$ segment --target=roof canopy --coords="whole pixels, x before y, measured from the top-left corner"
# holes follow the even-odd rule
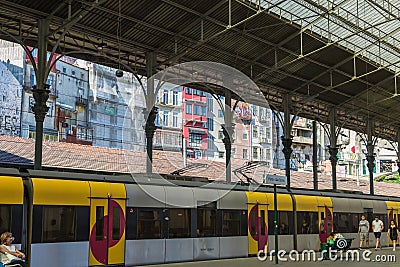
[[[399,43],[400,39],[399,1],[369,0],[267,0],[226,0],[222,1],[206,0],[190,1],[168,0],[98,0],[94,1],[76,0],[33,1],[25,0],[3,0],[0,9],[0,37],[12,41],[20,41],[33,46],[37,45],[38,19],[47,17],[50,22],[50,48],[54,47],[60,38],[60,44],[55,51],[117,68],[121,64],[125,70],[142,74],[146,73],[146,52],[153,51],[157,53],[157,68],[162,69],[177,63],[198,60],[219,62],[240,70],[258,84],[273,109],[282,110],[282,95],[291,93],[293,112],[301,110],[299,115],[327,122],[329,108],[338,107],[338,122],[351,129],[365,132],[367,119],[375,120],[375,135],[393,140],[400,126],[397,86],[397,77],[400,61]],[[200,89],[223,94],[223,89],[197,84]],[[250,102],[257,104],[260,96],[250,90],[247,94]]]

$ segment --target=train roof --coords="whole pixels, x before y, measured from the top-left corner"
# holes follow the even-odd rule
[[[63,170],[37,170],[27,169],[19,170],[15,168],[0,168],[0,174],[5,175],[37,178],[93,181],[130,184],[140,184],[160,186],[172,186],[195,187],[205,187],[209,189],[223,190],[248,191],[273,193],[273,186],[267,185],[229,183],[224,183],[212,181],[205,178],[199,177],[171,175],[147,174],[142,173],[138,174],[100,173],[74,172]],[[284,187],[277,185],[277,192],[283,194],[308,195],[341,198],[364,199],[372,200],[391,201],[400,201],[400,197],[376,195],[368,195],[358,191],[354,191],[336,190],[335,192],[331,190],[314,190],[299,188],[294,188],[289,191]]]

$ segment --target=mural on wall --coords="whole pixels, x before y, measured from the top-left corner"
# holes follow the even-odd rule
[[[0,135],[5,135],[20,136],[20,121],[22,86],[18,80],[14,76],[8,68],[0,61]]]

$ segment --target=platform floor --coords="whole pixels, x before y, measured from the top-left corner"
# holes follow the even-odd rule
[[[376,251],[373,249],[369,249],[370,253],[368,257],[366,250],[357,251],[359,252],[360,259],[357,261],[356,255],[352,261],[352,257],[349,253],[348,256],[349,260],[346,261],[346,254],[342,254],[343,259],[338,258],[336,261],[326,260],[319,260],[321,253],[316,253],[317,261],[310,260],[309,261],[306,254],[304,261],[299,253],[299,260],[294,261],[287,256],[283,257],[288,261],[281,261],[277,264],[280,266],[293,266],[301,267],[324,266],[343,266],[344,264],[348,267],[378,266],[378,264],[382,266],[396,266],[400,267],[400,247],[394,253],[391,248],[384,248],[381,250]],[[256,258],[258,257],[251,257],[247,258],[242,258],[218,260],[202,261],[153,265],[147,265],[150,267],[181,267],[185,266],[196,267],[258,267],[275,265],[275,261],[273,257],[271,262],[270,257],[265,261],[261,261]],[[366,260],[363,259],[362,252],[366,256]],[[352,253],[356,253],[356,250],[351,250]],[[341,257],[339,253],[337,257]]]

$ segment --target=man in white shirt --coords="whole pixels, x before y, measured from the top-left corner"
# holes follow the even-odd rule
[[[376,239],[376,246],[375,250],[377,250],[381,248],[380,240],[381,234],[384,228],[384,224],[383,223],[379,218],[378,216],[375,216],[375,220],[372,223],[372,227],[374,234],[374,235]]]

